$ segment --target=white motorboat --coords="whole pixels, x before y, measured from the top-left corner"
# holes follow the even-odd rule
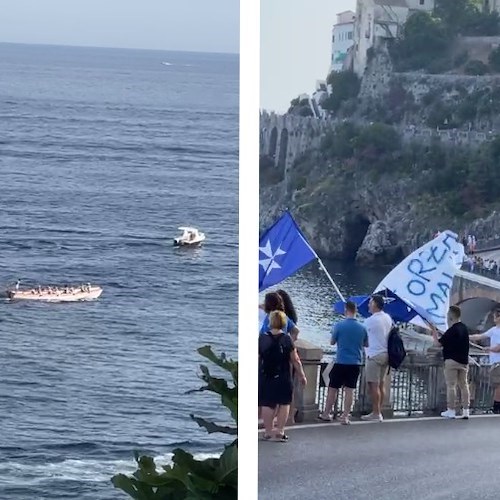
[[[178,230],[182,231],[182,235],[174,239],[174,246],[200,246],[205,239],[205,234],[192,227],[179,227]]]
[[[28,290],[12,289],[7,291],[7,295],[10,300],[26,300],[48,302],[73,302],[94,300],[100,297],[103,291],[101,287],[88,284],[76,287],[39,287]]]

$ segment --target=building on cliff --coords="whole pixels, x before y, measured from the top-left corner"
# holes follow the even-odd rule
[[[377,45],[380,40],[386,40],[396,38],[400,35],[405,22],[412,13],[418,11],[433,12],[436,0],[357,0],[354,28],[353,62],[353,70],[362,78],[367,65],[369,50]]]
[[[350,48],[351,48],[354,42],[354,35],[355,13],[352,11],[346,11],[341,13],[337,14],[337,19],[332,31],[332,50],[330,72],[335,71],[342,71],[344,61]]]

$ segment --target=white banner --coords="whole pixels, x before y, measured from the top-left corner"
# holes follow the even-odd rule
[[[447,312],[449,308],[452,283],[457,270],[461,267],[465,255],[463,246],[458,240],[458,235],[448,230],[443,232],[434,239],[418,249],[405,259],[384,278],[375,291],[380,291],[386,288],[392,291],[405,300],[423,309],[427,315],[426,319],[434,324],[441,331],[445,331],[447,327]],[[428,328],[426,324],[418,318],[415,318],[414,323]]]

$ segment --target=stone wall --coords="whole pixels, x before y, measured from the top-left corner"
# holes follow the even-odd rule
[[[380,99],[388,90],[390,82],[395,74],[392,62],[386,44],[378,44],[376,48],[376,52],[370,60],[363,76],[359,96],[359,100],[367,104],[371,101]]]
[[[409,142],[413,141],[428,144],[437,139],[441,142],[448,145],[466,146],[473,148],[478,147],[486,141],[491,141],[494,137],[493,131],[482,132],[473,130],[467,131],[455,129],[441,130],[437,130],[425,127],[419,127],[409,125],[398,128],[404,141]]]
[[[457,55],[466,51],[467,51],[470,60],[480,60],[486,64],[488,64],[488,57],[490,52],[500,46],[500,37],[496,36],[486,36],[482,37],[459,37],[454,48],[454,54]]]
[[[318,149],[325,134],[333,130],[343,122],[335,119],[322,120],[310,117],[271,114],[263,112],[260,117],[260,154],[273,158],[276,167],[284,168],[286,173],[293,165],[296,159],[302,154],[309,150],[314,150]],[[408,125],[403,125],[396,127],[405,142],[411,142],[415,141],[428,144],[437,139],[443,143],[452,146],[459,146],[477,147],[486,141],[492,140],[494,136],[494,131],[479,131],[473,130],[469,131],[453,129],[443,130],[437,130],[422,126]],[[368,122],[361,120],[349,120],[361,125],[367,126]]]
[[[433,75],[414,72],[406,73],[394,73],[393,77],[395,81],[399,81],[403,85],[405,89],[413,94],[417,103],[420,103],[424,95],[431,91],[436,91],[443,92],[446,100],[450,100],[454,97],[458,95],[457,87],[462,87],[470,94],[475,91],[487,89],[500,84],[500,75],[485,75],[480,77],[476,76],[453,74],[437,74]]]
[[[483,89],[500,84],[500,75],[485,75],[480,77],[460,74],[428,74],[421,72],[411,72],[401,73],[395,72],[386,46],[380,44],[364,75],[359,96],[364,102],[378,100],[387,92],[390,82],[395,81],[400,82],[406,90],[412,93],[417,103],[421,102],[423,96],[432,90],[444,92],[445,97],[451,98],[457,95],[456,87],[463,87],[469,94],[474,91]],[[490,37],[496,39],[500,44],[500,37]]]
[[[425,96],[434,91],[442,102],[456,102],[460,97],[460,92],[471,93],[500,86],[500,75],[488,75],[480,77],[455,74],[430,75],[417,72],[395,73],[387,47],[384,43],[378,45],[363,76],[359,96],[359,113],[348,119],[362,125],[368,124],[361,117],[363,108],[371,106],[374,102],[383,100],[391,84],[399,84],[413,96],[414,101],[421,110],[425,107],[422,101]],[[260,119],[261,139],[260,154],[272,157],[275,165],[287,171],[299,156],[308,150],[313,150],[319,148],[323,135],[343,122],[337,119],[321,119],[291,115],[279,115],[263,112]],[[480,123],[470,126],[468,130],[460,129],[437,130],[427,127],[418,116],[408,116],[404,124],[397,126],[404,140],[428,143],[432,140],[438,139],[445,144],[475,147],[492,138],[500,124],[500,116],[497,121]],[[459,40],[460,47],[492,48],[500,44],[500,37],[465,37]]]
[[[276,167],[285,169],[285,177],[287,171],[299,156],[309,150],[316,150],[320,145],[322,139],[326,133],[333,128],[336,123],[311,117],[302,117],[294,115],[279,115],[272,113],[263,112],[260,116],[260,154],[271,157],[274,161]]]
[[[409,72],[401,73],[395,72],[386,45],[382,44],[378,47],[367,68],[362,81],[357,114],[361,116],[375,104],[379,103],[384,107],[388,105],[386,100],[389,90],[393,86],[403,88],[410,101],[417,106],[407,106],[404,122],[411,123],[418,127],[425,126],[427,113],[432,105],[425,104],[424,97],[431,96],[433,102],[438,102],[456,107],[466,96],[481,91],[490,92],[495,89],[500,89],[500,74],[493,75],[475,76],[448,73],[444,74],[428,74],[421,72]],[[495,116],[463,124],[463,129],[484,132],[500,129],[500,119]],[[462,47],[478,45],[484,47],[486,60],[489,53],[489,48],[500,44],[500,37],[485,37],[483,38],[465,38],[460,40]]]

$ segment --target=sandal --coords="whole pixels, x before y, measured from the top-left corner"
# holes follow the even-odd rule
[[[289,439],[289,437],[284,433],[280,434],[276,434],[276,441],[285,442],[287,442]]]

